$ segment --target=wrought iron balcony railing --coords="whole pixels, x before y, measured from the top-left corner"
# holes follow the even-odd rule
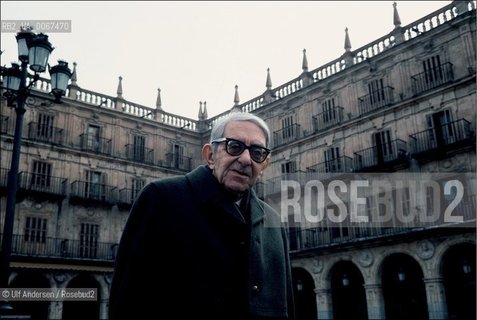
[[[363,96],[358,98],[358,110],[360,115],[361,115],[383,108],[388,106],[394,103],[394,87],[386,86],[381,89],[375,91],[370,94]]]
[[[458,217],[462,217],[462,221],[458,223],[450,223],[442,220],[429,222],[425,218],[424,221],[417,219],[406,223],[397,221],[397,217],[393,217],[388,223],[378,222],[355,223],[352,225],[344,223],[340,225],[336,223],[326,225],[325,218],[318,226],[302,228],[297,227],[288,229],[290,247],[291,252],[298,252],[312,249],[325,248],[334,245],[353,243],[361,241],[374,241],[379,238],[400,235],[405,235],[414,232],[428,229],[460,227],[469,227],[471,231],[475,226],[477,208],[476,205],[476,195],[470,195],[463,198],[457,207],[453,210],[453,216]],[[442,208],[446,208],[449,204],[443,199]],[[442,217],[445,209],[441,209]],[[427,209],[432,211],[432,208]],[[359,213],[360,217],[363,214]]]
[[[457,148],[468,143],[475,143],[470,122],[465,119],[461,119],[443,124],[434,128],[430,128],[420,132],[410,135],[410,139],[411,151],[413,156],[419,155],[428,152],[444,152],[453,148]]]
[[[117,197],[116,194],[117,188],[114,186],[86,181],[75,181],[71,183],[70,200],[77,201],[83,201],[95,203],[100,203],[110,205],[115,205]]]
[[[323,112],[312,117],[313,124],[313,128],[314,132],[318,132],[340,123],[343,121],[343,107],[334,107],[331,109]]]
[[[395,164],[398,162],[407,162],[407,149],[406,142],[399,139],[397,139],[392,141],[358,151],[354,153],[354,171],[368,171],[374,169],[378,170],[386,168]]]
[[[307,182],[306,172],[298,170],[298,171],[289,173],[285,173],[279,176],[273,177],[266,180],[264,186],[264,195],[267,196],[267,195],[280,194],[282,186],[282,181],[292,180],[297,182],[301,185]]]
[[[0,188],[5,188],[7,187],[8,181],[9,169],[4,168],[0,168]]]
[[[53,126],[39,124],[35,122],[30,122],[28,125],[28,139],[32,140],[45,142],[53,144],[62,145],[63,143],[63,134],[64,130],[60,128],[52,127]]]
[[[307,167],[307,176],[310,180],[314,178],[319,180],[325,178],[325,179],[334,177],[343,173],[348,173],[353,171],[353,159],[347,156],[343,156],[332,160],[326,161]]]
[[[46,195],[54,195],[62,197],[66,197],[67,179],[60,177],[29,172],[20,172],[18,177],[20,191],[37,194]]]
[[[9,117],[1,115],[0,116],[0,134],[10,134],[9,130],[10,128],[10,121]]]
[[[113,262],[116,257],[118,243],[113,243],[99,242],[94,239],[82,240],[74,240],[70,239],[46,237],[42,235],[33,238],[26,235],[15,234],[12,239],[12,256],[21,256],[33,258],[47,258],[64,259],[79,260],[100,261]]]
[[[277,147],[297,140],[302,137],[301,136],[300,125],[298,124],[293,124],[282,129],[274,132],[273,137],[274,138],[273,143],[274,147]]]
[[[411,76],[412,86],[412,91],[415,96],[427,91],[438,87],[445,84],[452,82],[454,79],[453,67],[452,63],[448,62],[440,65],[427,71]]]
[[[147,148],[145,147],[132,144],[127,144],[125,147],[126,159],[142,163],[151,164],[155,164],[154,159],[154,149]]]
[[[139,194],[141,189],[123,188],[118,191],[118,195],[117,204],[120,209],[130,209],[136,198]]]
[[[163,165],[164,167],[185,171],[189,171],[191,170],[192,160],[190,157],[181,156],[179,153],[167,153],[165,162]]]
[[[111,140],[109,139],[105,139],[86,134],[81,134],[80,137],[80,148],[85,151],[91,151],[97,153],[108,155],[111,155]]]

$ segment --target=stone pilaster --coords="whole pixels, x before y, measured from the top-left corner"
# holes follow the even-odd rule
[[[329,289],[315,289],[314,292],[316,293],[317,311],[317,319],[324,319],[328,320],[333,319],[332,299],[331,294],[331,290]]]
[[[385,312],[384,299],[382,291],[382,284],[364,284],[366,295],[367,306],[368,314],[368,319],[385,319]]]
[[[427,278],[423,279],[425,284],[427,301],[429,317],[430,320],[438,320],[448,319],[448,314],[445,295],[445,290],[443,280],[442,278]]]

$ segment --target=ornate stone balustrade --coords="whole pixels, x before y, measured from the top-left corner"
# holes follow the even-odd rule
[[[314,83],[318,82],[338,73],[351,66],[356,65],[382,53],[395,45],[412,39],[446,23],[467,12],[476,10],[476,4],[472,1],[456,1],[404,27],[397,27],[387,35],[355,50],[347,52],[341,57],[313,70],[308,73]],[[198,131],[198,121],[176,115],[130,102],[123,99],[105,95],[73,86],[76,97],[72,97],[68,91],[66,95],[78,101],[114,110],[139,117],[157,121],[186,130]],[[235,107],[244,112],[251,112],[267,104],[286,97],[303,89],[310,82],[305,82],[302,74],[300,76],[274,89],[269,89],[259,96],[252,99]],[[40,78],[35,84],[34,89],[45,92],[49,92],[51,88],[49,80],[44,78]],[[227,115],[229,110],[207,120],[206,128],[211,128],[215,122]]]

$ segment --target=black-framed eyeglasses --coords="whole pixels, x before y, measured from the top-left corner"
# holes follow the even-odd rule
[[[222,138],[211,141],[211,143],[219,143],[226,142],[226,147],[225,149],[228,154],[232,156],[239,156],[247,149],[249,150],[250,156],[252,160],[258,163],[264,162],[272,150],[258,145],[252,145],[248,146],[241,141],[235,139],[229,138]]]

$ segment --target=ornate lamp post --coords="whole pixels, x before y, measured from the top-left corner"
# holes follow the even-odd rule
[[[8,177],[8,190],[3,232],[2,239],[2,248],[0,264],[0,287],[4,288],[8,287],[9,270],[11,258],[13,229],[15,210],[16,196],[18,184],[18,174],[22,135],[23,119],[25,111],[25,102],[35,81],[39,80],[39,73],[44,72],[47,68],[49,56],[53,48],[48,40],[48,36],[44,34],[35,34],[29,29],[22,29],[16,36],[18,47],[18,56],[22,66],[13,63],[11,68],[2,67],[1,72],[3,78],[2,87],[5,91],[4,95],[7,97],[8,105],[14,108],[16,113],[16,120],[10,169]],[[62,95],[64,95],[70,78],[72,74],[68,68],[67,63],[60,60],[58,65],[50,68],[52,93],[55,98],[55,102],[59,102]],[[27,84],[28,70],[28,65],[34,73],[33,80]],[[6,303],[0,304],[0,308],[12,308]]]

